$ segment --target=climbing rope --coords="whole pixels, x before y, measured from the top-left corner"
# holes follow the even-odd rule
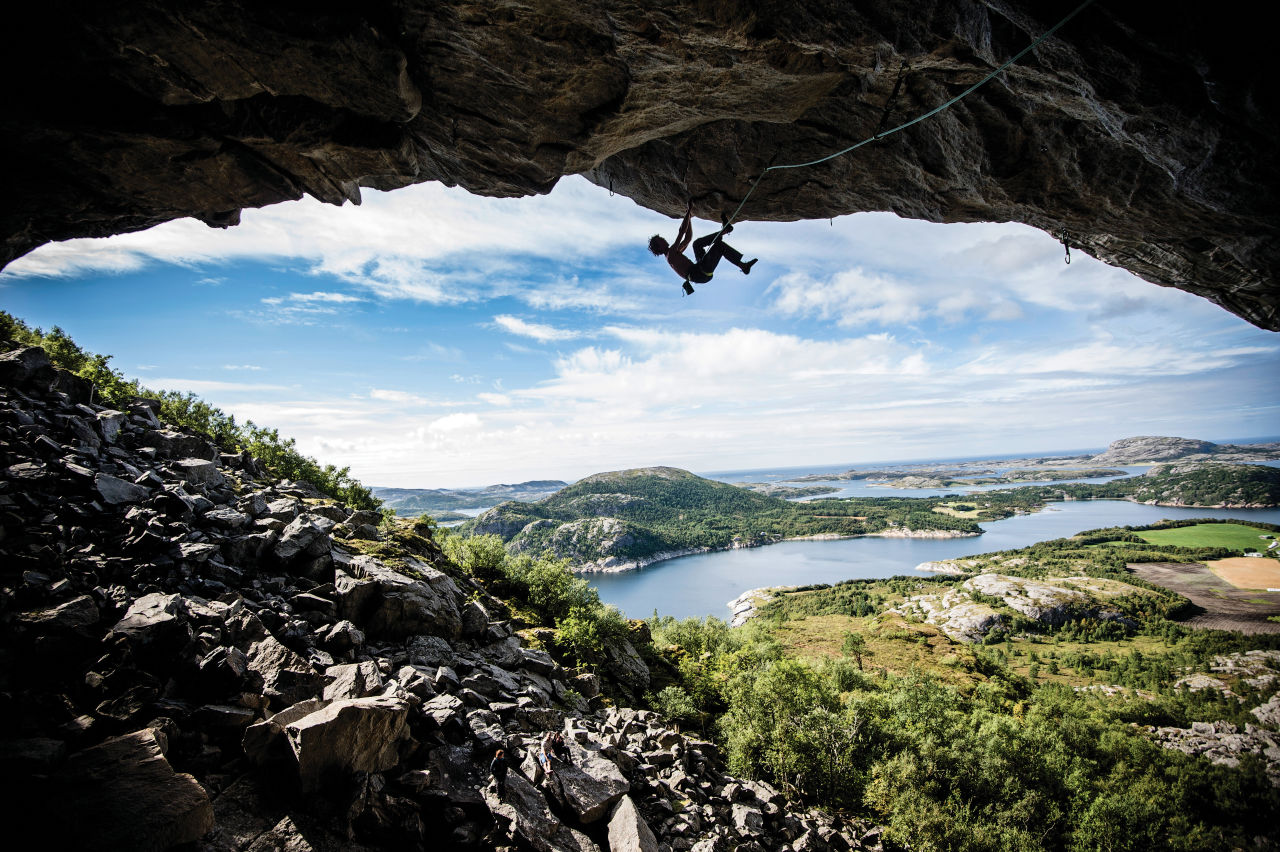
[[[844,155],[865,145],[898,132],[923,121],[949,108],[1003,72],[1044,41],[1095,1],[1085,0],[1081,4],[1021,51],[964,91],[937,107],[909,121],[883,132],[877,128],[877,132],[863,140],[824,157],[801,163],[775,165],[771,163],[758,176],[732,215],[726,221],[730,224],[734,222],[749,198],[767,173],[774,170],[793,169],[817,165]],[[886,112],[880,121],[883,125],[901,84],[903,71],[900,67],[898,79],[886,106]]]

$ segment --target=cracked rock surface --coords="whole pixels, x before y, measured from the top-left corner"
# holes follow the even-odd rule
[[[288,5],[249,2],[54,2],[28,5],[7,20],[11,41],[0,61],[12,85],[0,122],[0,144],[9,177],[0,225],[0,263],[50,241],[131,231],[187,215],[221,228],[238,223],[240,210],[309,195],[330,203],[358,202],[362,186],[385,190],[433,180],[492,197],[546,193],[562,176],[576,174],[673,216],[692,198],[698,215],[712,220],[736,207],[764,166],[819,158],[929,111],[978,81],[1063,17],[1075,4],[1014,0],[840,3],[835,0],[709,0],[462,3],[406,0]],[[1156,283],[1194,292],[1264,328],[1280,329],[1277,131],[1280,111],[1266,68],[1267,35],[1204,3],[1094,3],[1022,61],[944,113],[818,167],[770,172],[743,209],[742,218],[785,221],[878,210],[936,222],[1018,221],[1067,238],[1074,247]]]

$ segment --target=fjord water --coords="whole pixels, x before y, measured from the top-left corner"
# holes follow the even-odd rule
[[[1041,541],[1070,536],[1085,530],[1111,526],[1152,524],[1163,519],[1202,518],[1227,518],[1280,524],[1280,509],[1242,510],[1162,507],[1112,500],[1051,503],[1039,512],[981,524],[986,531],[982,536],[945,539],[914,539],[867,537],[830,541],[791,541],[757,548],[723,551],[685,557],[618,574],[586,575],[604,602],[618,607],[630,618],[644,618],[655,612],[680,618],[705,616],[730,617],[727,603],[747,590],[766,586],[837,582],[848,579],[889,577],[896,575],[930,575],[914,569],[920,563],[1023,547]]]

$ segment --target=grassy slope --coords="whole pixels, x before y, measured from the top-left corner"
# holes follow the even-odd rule
[[[1165,546],[1196,547],[1219,547],[1243,551],[1246,547],[1262,551],[1269,541],[1261,537],[1265,535],[1275,535],[1275,533],[1257,527],[1233,523],[1203,524],[1169,529],[1136,531],[1136,534],[1149,543]]]

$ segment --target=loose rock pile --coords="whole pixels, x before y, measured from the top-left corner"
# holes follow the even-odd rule
[[[28,348],[0,356],[0,712],[0,766],[16,791],[8,837],[36,836],[47,848],[162,849],[193,843],[203,850],[459,849],[791,850],[877,848],[878,834],[854,823],[796,808],[771,787],[728,777],[713,744],[683,737],[650,712],[606,706],[596,674],[567,671],[548,652],[530,647],[503,617],[506,606],[448,563],[430,538],[410,535],[408,548],[378,541],[378,515],[333,505],[305,486],[267,481],[253,457],[220,453],[201,436],[160,425],[155,404],[142,399],[118,411],[94,404],[91,386],[50,365],[42,350]],[[544,779],[534,755],[542,733],[562,729],[572,758]],[[635,690],[648,682],[634,649],[624,643],[607,654]],[[513,766],[502,796],[490,784],[486,764],[500,746]]]
[[[1243,731],[1229,721],[1195,722],[1187,729],[1172,727],[1150,727],[1146,729],[1161,746],[1188,754],[1203,756],[1215,763],[1231,766],[1239,765],[1241,758],[1247,755],[1255,756],[1265,761],[1267,775],[1273,785],[1280,787],[1280,735],[1251,724],[1245,724]]]

